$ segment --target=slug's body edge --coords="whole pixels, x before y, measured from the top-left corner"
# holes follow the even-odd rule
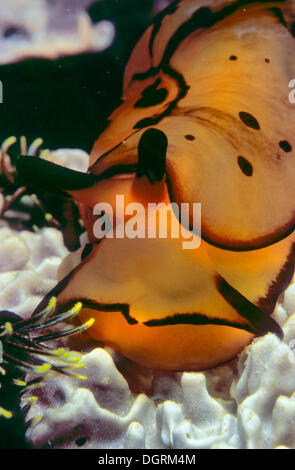
[[[139,42],[126,69],[123,102],[108,120],[108,125],[93,148],[88,175],[83,176],[52,167],[52,182],[46,184],[46,163],[39,164],[39,176],[29,174],[32,161],[20,159],[19,170],[34,183],[41,174],[41,185],[78,200],[93,249],[84,253],[82,262],[58,286],[55,292],[60,310],[77,299],[85,301],[80,318],[96,317],[96,322],[89,331],[94,338],[113,346],[128,357],[147,366],[163,369],[204,369],[232,359],[255,335],[271,331],[281,336],[281,330],[270,317],[279,295],[290,281],[294,271],[295,169],[293,136],[295,123],[294,107],[288,102],[288,73],[295,72],[294,57],[294,31],[289,1],[185,1],[172,4],[150,27]],[[103,240],[97,244],[92,229],[97,218],[92,213],[96,202],[107,201],[114,207],[115,194],[124,194],[127,201],[148,201],[152,196],[159,202],[202,202],[203,219],[201,247],[189,254],[182,250],[175,240]],[[157,155],[152,140],[146,137],[156,134],[165,138],[165,163],[158,174],[148,160],[141,167],[140,154],[150,145],[152,157]],[[260,85],[261,76],[270,77],[274,88],[262,89]]]

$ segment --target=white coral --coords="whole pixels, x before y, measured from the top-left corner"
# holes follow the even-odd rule
[[[82,371],[89,379],[76,382],[65,376],[57,376],[48,380],[47,386],[36,391],[39,399],[31,409],[28,415],[28,419],[38,415],[43,417],[29,428],[27,436],[32,444],[39,446],[50,441],[53,446],[56,440],[60,443],[55,447],[76,448],[81,439],[85,440],[83,448],[132,448],[139,446],[144,446],[147,439],[153,446],[157,443],[156,439],[157,431],[155,422],[156,407],[152,400],[142,393],[135,397],[131,393],[126,381],[116,368],[110,355],[102,349],[97,348],[84,356],[82,361],[86,364]]]
[[[232,395],[238,405],[238,412],[239,430],[244,448],[274,448],[280,445],[295,447],[295,428],[289,425],[294,419],[294,407],[295,377],[295,363],[293,354],[288,345],[282,342],[272,334],[268,334],[262,338],[255,340],[243,353],[240,359],[240,376],[238,380],[232,387]]]
[[[61,261],[68,252],[63,243],[62,235],[58,230],[51,228],[44,228],[38,233],[34,233],[27,231],[16,232],[5,226],[0,229],[0,308],[13,311],[25,317],[29,316],[40,301],[43,296],[55,286],[58,268]]]
[[[102,21],[96,24],[92,24],[91,19],[83,8],[88,6],[89,2],[78,3],[72,0],[56,2],[43,0],[1,0],[0,9],[0,64],[8,63],[29,57],[45,57],[51,59],[55,59],[61,56],[77,54],[88,51],[100,51],[109,47],[113,40],[115,32],[113,24],[109,21]],[[61,21],[64,28],[57,27]],[[7,31],[12,32],[7,37]]]

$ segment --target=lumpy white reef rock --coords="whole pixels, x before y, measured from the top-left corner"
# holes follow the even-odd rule
[[[212,448],[295,448],[295,357],[289,345],[271,334],[255,340],[244,350],[238,361],[238,373],[230,375],[227,370],[234,367],[226,365],[209,372],[217,385],[224,371],[226,379],[234,377],[227,397],[219,398],[218,387],[208,392],[209,384],[208,373],[155,373],[150,393],[131,393],[127,380],[117,368],[110,353],[101,348],[96,348],[83,356],[85,380],[76,380],[57,375],[47,381],[46,386],[36,390],[37,401],[33,402],[27,419],[35,418],[27,432],[27,440],[36,447],[50,446],[60,448],[154,448],[195,449]],[[289,317],[283,328],[290,343],[295,336],[295,315]]]
[[[45,228],[39,233],[34,233],[27,231],[16,232],[10,229],[5,223],[1,222],[0,231],[0,305],[1,309],[11,310],[25,318],[30,315],[41,299],[47,292],[53,288],[56,283],[57,269],[62,259],[68,252],[63,243],[62,234],[53,228]]]
[[[150,371],[123,358],[110,348],[100,347],[84,333],[77,338],[64,339],[62,345],[75,347],[84,353],[81,362],[86,365],[79,372],[85,376],[84,380],[56,374],[47,379],[44,387],[34,390],[35,399],[30,399],[29,393],[23,397],[23,405],[29,400],[31,404],[26,420],[32,420],[26,435],[28,441],[33,447],[114,449],[127,448],[135,449],[154,448],[190,449],[215,448],[295,448],[295,281],[281,296],[273,316],[284,330],[284,340],[280,341],[275,335],[269,333],[263,337],[257,338],[232,362],[201,373],[191,372],[178,373]],[[27,319],[42,298],[56,283],[58,267],[67,254],[60,231],[52,228],[44,228],[37,233],[12,230],[6,222],[0,222],[0,308],[14,311]],[[52,153],[46,158],[64,165],[86,171],[88,155],[80,151],[63,149]]]
[[[100,51],[109,47],[113,40],[115,32],[113,24],[109,21],[102,21],[96,24],[92,23],[85,9],[91,4],[91,0],[1,0],[0,5],[0,64],[5,64],[27,58],[36,57],[55,59],[61,56],[77,54],[88,51]]]

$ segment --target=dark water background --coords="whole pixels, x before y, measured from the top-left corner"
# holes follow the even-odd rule
[[[3,102],[0,106],[0,142],[12,135],[19,137],[24,134],[30,144],[36,137],[42,137],[44,141],[43,148],[81,148],[89,152],[103,126],[104,120],[118,104],[122,89],[122,79],[125,66],[134,46],[149,23],[152,13],[153,0],[106,0],[93,3],[89,10],[92,21],[96,22],[107,19],[115,23],[116,35],[112,46],[103,52],[83,54],[61,58],[55,61],[39,59],[26,60],[13,64],[0,66],[0,79],[3,84]],[[18,151],[15,145],[14,153]]]

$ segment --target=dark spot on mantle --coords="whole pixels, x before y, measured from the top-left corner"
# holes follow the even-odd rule
[[[241,120],[246,126],[256,130],[260,130],[260,126],[258,122],[254,116],[249,113],[242,111],[239,114],[239,116]]]
[[[279,144],[280,147],[283,151],[287,153],[292,151],[292,147],[290,143],[289,142],[284,140],[285,141],[280,141]]]
[[[245,175],[250,177],[253,173],[253,169],[252,165],[247,159],[242,156],[238,156],[238,163],[240,168]]]
[[[75,440],[75,444],[79,447],[83,446],[85,443],[87,439],[85,438],[87,437],[83,437],[79,438]]]
[[[168,92],[166,88],[158,88],[161,82],[161,79],[159,78],[151,85],[146,88],[146,89],[142,91],[142,95],[140,99],[134,104],[134,108],[144,108],[154,106],[162,103],[166,98],[168,94]]]

